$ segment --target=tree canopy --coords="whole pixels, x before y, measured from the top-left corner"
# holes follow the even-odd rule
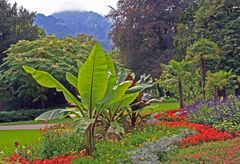
[[[37,69],[50,72],[53,76],[62,82],[67,83],[65,80],[65,72],[71,71],[76,76],[78,72],[78,67],[86,60],[87,56],[96,42],[90,36],[84,35],[80,35],[75,39],[70,37],[63,39],[58,39],[53,36],[44,37],[31,41],[22,40],[15,44],[10,47],[7,51],[7,57],[3,59],[4,63],[0,67],[0,86],[1,84],[0,93],[0,99],[5,98],[7,102],[12,102],[9,104],[20,103],[17,105],[19,108],[24,107],[39,107],[44,106],[43,102],[44,103],[51,106],[58,103],[61,104],[65,102],[62,95],[59,95],[60,102],[52,99],[55,96],[48,96],[52,94],[52,90],[48,90],[41,87],[23,71],[22,66],[27,65]]]
[[[175,54],[173,43],[173,38],[176,32],[176,25],[179,20],[179,17],[181,14],[192,1],[190,0],[185,1],[173,0],[169,0],[165,1],[161,0],[119,0],[116,9],[112,8],[109,14],[108,13],[108,17],[113,23],[113,27],[112,31],[110,35],[116,47],[120,48],[120,53],[123,60],[126,65],[135,71],[137,75],[142,74],[139,72],[153,73],[151,74],[156,75],[160,73],[159,63],[160,61],[165,63],[169,61]]]
[[[4,52],[9,48],[11,44],[16,44],[19,40],[23,39],[28,40],[32,40],[36,39],[39,35],[44,35],[43,31],[33,24],[35,16],[35,12],[31,12],[26,9],[22,7],[18,7],[16,2],[12,5],[6,0],[0,0],[0,63],[2,62],[2,58],[6,56]]]

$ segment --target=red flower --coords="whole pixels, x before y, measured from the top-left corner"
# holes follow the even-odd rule
[[[202,142],[219,141],[229,139],[234,137],[229,133],[225,132],[221,132],[217,131],[209,126],[204,125],[200,124],[196,124],[187,122],[180,122],[174,121],[176,122],[158,122],[157,124],[161,125],[165,125],[170,127],[173,128],[180,127],[184,127],[193,129],[197,132],[195,135],[189,136],[181,140],[180,145],[183,146],[192,145],[196,145]]]
[[[157,119],[161,116],[160,115],[159,113],[155,113],[154,116],[155,119]]]

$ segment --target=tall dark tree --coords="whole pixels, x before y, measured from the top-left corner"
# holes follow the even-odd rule
[[[19,8],[15,2],[12,6],[7,0],[0,0],[0,63],[2,62],[2,58],[6,55],[4,53],[10,46],[10,45],[15,43],[22,39],[29,40],[33,40],[37,38],[41,32],[38,27],[33,25],[34,17],[35,19],[35,14],[34,12],[30,12],[24,8],[22,7]]]
[[[138,75],[143,72],[151,73],[155,75],[159,75],[159,62],[168,62],[170,58],[174,57],[175,52],[173,44],[173,37],[176,32],[176,25],[179,20],[179,16],[193,0],[180,1],[178,0],[119,0],[116,9],[112,8],[109,14],[108,13],[108,17],[113,23],[113,29],[110,35],[115,45],[120,49],[120,53],[126,65],[135,71]]]

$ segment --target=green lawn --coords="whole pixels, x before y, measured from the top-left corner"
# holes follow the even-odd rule
[[[157,103],[153,104],[148,107],[144,108],[143,113],[142,111],[142,115],[149,115],[154,113],[166,111],[179,108],[179,106],[178,102],[164,102],[160,103]]]
[[[24,145],[28,144],[35,143],[40,136],[41,135],[40,130],[15,130],[11,131],[0,131],[0,151],[2,151],[8,155],[8,156],[12,154],[14,152],[15,148],[14,143],[17,141],[20,145]]]

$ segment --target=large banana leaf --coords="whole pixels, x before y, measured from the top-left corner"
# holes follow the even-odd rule
[[[78,78],[78,90],[80,94],[82,103],[86,108],[91,110],[95,108],[95,103],[103,99],[107,89],[108,81],[108,69],[105,54],[103,50],[100,46],[99,43],[97,43],[91,53],[87,60],[81,67],[79,71]]]
[[[70,93],[64,86],[51,75],[48,73],[44,71],[39,71],[33,68],[27,66],[23,66],[23,68],[27,73],[31,74],[34,79],[42,86],[46,87],[47,88],[54,88],[59,92],[63,92],[65,99],[70,103],[76,104],[79,108],[83,108],[82,107],[81,103],[77,100],[75,96]]]
[[[101,103],[106,105],[104,106],[107,107],[108,107],[113,104],[119,101],[124,95],[127,90],[131,85],[132,82],[130,81],[124,81],[126,82],[122,82],[121,84],[115,86],[111,92],[109,92],[109,94],[105,97]]]
[[[45,112],[36,118],[34,119],[37,120],[45,121],[50,120],[54,120],[62,118],[67,115],[70,111],[68,111],[65,109],[55,109],[57,110],[53,110]]]
[[[144,90],[145,88],[145,87],[141,85],[137,85],[137,86],[132,87],[127,90],[126,92],[127,94],[138,93]]]
[[[130,72],[130,71],[122,67],[119,67],[118,70],[118,77],[117,84],[119,84],[124,81],[125,81],[127,77]]]
[[[90,125],[94,123],[95,119],[84,118],[80,118],[74,121],[74,126],[73,124],[74,129],[76,132],[77,133],[83,133],[87,130]]]
[[[77,77],[76,77],[72,74],[68,72],[66,74],[66,78],[69,83],[74,87],[77,88],[78,81]]]
[[[130,104],[138,97],[139,93],[140,92],[136,92],[138,93],[126,94],[117,102],[113,104],[112,103],[111,109],[113,110],[117,110],[122,108],[129,107]]]
[[[117,75],[115,69],[113,61],[110,55],[106,55],[107,67],[108,65],[109,72],[110,76],[109,74],[108,83],[107,92],[105,93],[108,93],[113,89],[116,84],[117,79]]]

